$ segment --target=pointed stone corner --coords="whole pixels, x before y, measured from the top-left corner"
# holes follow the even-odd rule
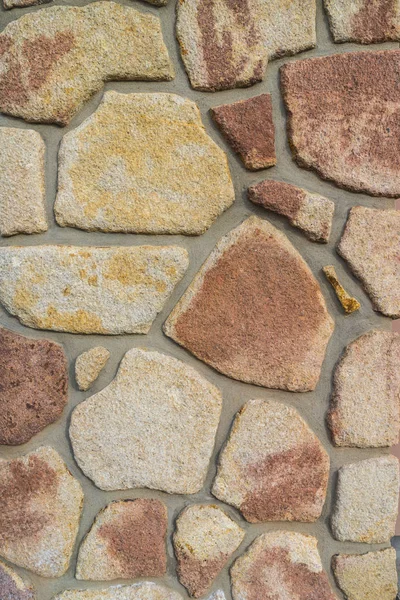
[[[60,146],[58,191],[55,207],[56,220],[60,226],[75,227],[90,231],[199,235],[205,232],[220,214],[233,204],[235,196],[226,155],[206,133],[197,104],[176,94],[158,93],[124,94],[111,91],[106,93],[98,109],[76,129],[65,135]]]
[[[0,556],[13,563],[44,577],[61,577],[68,569],[78,530],[83,502],[83,494],[80,484],[71,474],[57,452],[52,447],[42,447],[24,456],[7,461],[0,460],[0,487],[2,495],[0,517]]]
[[[130,600],[183,600],[183,597],[177,592],[162,585],[144,581],[130,585],[124,585],[112,586],[106,589],[67,590],[55,596],[52,600],[101,600]]]
[[[15,571],[1,561],[0,562],[0,597],[3,600],[36,600],[36,595],[33,587],[23,581]]]
[[[331,265],[323,266],[322,272],[323,271],[328,281],[331,285],[346,315],[349,315],[357,311],[361,308],[360,302],[349,294],[340,283],[335,267]]]
[[[26,326],[72,333],[100,334],[147,333],[152,323],[188,267],[188,254],[186,250],[177,246],[94,247],[50,246],[6,247],[0,248],[0,303]]]
[[[122,361],[116,377],[109,386],[80,404],[72,413],[70,435],[75,457],[82,470],[102,490],[113,490],[146,487],[177,494],[192,494],[200,491],[204,483],[213,449],[222,406],[221,393],[193,369],[175,358],[156,352],[137,348],[128,351]]]
[[[184,509],[180,514],[176,522],[176,527],[173,539],[174,549],[178,564],[177,571],[180,583],[187,589],[190,596],[198,598],[206,593],[226,563],[228,559],[237,549],[243,540],[245,533],[225,512],[215,505],[193,505]]]
[[[30,121],[66,125],[89,98],[103,87],[103,82],[110,80],[171,80],[175,74],[163,40],[160,21],[157,17],[113,2],[95,2],[83,7],[56,6],[29,13],[9,24],[0,35],[0,111],[4,113]]]
[[[165,333],[200,359],[224,374],[234,379],[267,387],[302,392],[313,390],[318,382],[326,348],[334,328],[318,283],[302,258],[286,237],[266,221],[252,216],[220,240],[163,326]]]
[[[75,362],[75,376],[79,389],[83,391],[87,391],[97,379],[110,357],[110,352],[105,348],[100,346],[91,349],[79,355]]]
[[[355,276],[361,281],[365,290],[372,302],[374,309],[389,317],[400,318],[400,263],[399,258],[400,236],[400,210],[385,210],[356,206],[351,209],[345,229],[337,249],[339,254],[346,260]]]

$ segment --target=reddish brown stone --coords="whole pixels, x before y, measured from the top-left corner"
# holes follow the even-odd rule
[[[18,574],[2,562],[0,562],[0,596],[1,600],[35,600],[36,596],[32,587],[25,584]]]

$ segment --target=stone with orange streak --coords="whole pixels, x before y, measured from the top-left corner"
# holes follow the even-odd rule
[[[3,600],[36,600],[36,596],[34,587],[24,582],[14,570],[0,560],[0,597]]]

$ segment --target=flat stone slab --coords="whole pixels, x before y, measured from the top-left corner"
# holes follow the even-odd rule
[[[16,572],[0,560],[0,596],[2,600],[36,600],[36,595],[32,586],[25,584]]]
[[[373,196],[400,197],[400,167],[398,159],[400,151],[400,98],[397,90],[398,74],[400,67],[400,50],[346,53],[292,62],[281,67],[281,87],[288,115],[288,135],[294,158],[300,166],[314,170],[323,178],[332,181],[340,187],[357,192],[365,192]]]
[[[220,240],[167,320],[164,327],[165,333],[196,356],[222,373],[238,380],[267,387],[302,392],[314,389],[318,381],[326,347],[334,327],[319,286],[309,268],[287,238],[267,221],[252,216]]]
[[[162,577],[166,572],[166,536],[168,523],[166,506],[161,501],[150,499],[138,499],[134,500],[117,501],[110,504],[98,514],[92,527],[82,543],[79,552],[77,563],[76,576],[77,580],[86,580],[103,581],[117,579],[133,579],[139,577]]]
[[[177,494],[191,494],[200,491],[203,486],[213,449],[222,406],[221,393],[193,369],[177,359],[157,352],[134,348],[125,354],[116,377],[111,384],[79,405],[72,413],[70,431],[70,436],[76,460],[83,471],[101,490],[112,490],[147,487]]]
[[[350,295],[341,284],[337,275],[335,267],[332,265],[328,265],[323,267],[323,271],[328,281],[331,285],[339,301],[343,308],[344,312],[348,315],[353,313],[360,309],[361,305],[359,301],[355,298]]]
[[[3,5],[6,10],[14,8],[23,8],[31,6],[45,4],[52,1],[50,0],[3,0]]]
[[[237,550],[244,537],[245,533],[225,512],[215,505],[193,505],[184,509],[180,514],[176,522],[176,527],[173,538],[174,549],[178,564],[177,571],[180,582],[188,591],[189,595],[198,598],[205,594],[223,568],[231,554]]]
[[[83,502],[83,494],[80,484],[71,474],[57,452],[52,447],[42,447],[19,458],[8,460],[0,460],[0,498],[1,502],[0,521],[0,555],[10,562],[29,570],[43,577],[61,577],[68,569],[78,530]]]
[[[178,592],[160,585],[150,582],[141,582],[126,586],[113,586],[106,589],[70,590],[65,591],[53,598],[53,600],[182,600],[182,596]]]
[[[111,353],[104,347],[98,346],[91,349],[79,355],[75,362],[75,376],[79,389],[83,391],[88,390],[97,379],[100,373],[108,361]]]
[[[77,227],[89,231],[124,232],[156,234],[203,234],[217,217],[233,203],[235,196],[226,155],[206,133],[197,105],[191,101],[173,94],[124,94],[111,91],[106,93],[98,109],[76,129],[65,135],[60,146],[58,191],[55,207],[56,220],[60,226]]]
[[[347,262],[355,276],[361,281],[366,292],[372,301],[374,309],[389,317],[400,318],[400,287],[398,283],[400,279],[400,262],[398,257],[400,244],[400,211],[394,210],[382,210],[357,206],[351,209],[344,233],[337,248],[338,252]]]
[[[374,2],[367,0],[353,0],[349,2],[342,0],[324,0],[325,7],[329,20],[330,28],[335,42],[354,42],[364,44],[393,41],[400,41],[400,6],[397,0],[378,0]]]
[[[137,11],[133,8],[106,1],[92,3],[84,7],[56,6],[29,13],[9,24],[0,35],[0,111],[30,121],[66,125],[90,97],[101,89],[105,81],[117,79],[155,81],[173,79],[174,72],[162,35],[160,20],[155,16]]]
[[[333,535],[339,541],[345,541],[376,544],[389,542],[395,534],[395,526],[398,510],[399,488],[399,460],[393,456],[383,456],[347,465],[340,468],[338,472],[338,481],[336,495],[336,501],[331,520],[331,524]]]
[[[0,248],[0,303],[13,315],[17,316],[21,323],[29,327],[74,333],[101,334],[148,333],[154,319],[187,269],[188,255],[185,249],[176,246],[94,247],[50,246],[6,247]]]

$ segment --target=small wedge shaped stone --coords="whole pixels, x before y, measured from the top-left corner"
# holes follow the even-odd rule
[[[25,584],[18,574],[4,563],[0,561],[0,598],[3,600],[36,600],[36,595],[32,586]]]
[[[360,309],[361,305],[356,298],[351,297],[341,284],[338,278],[335,267],[331,265],[327,265],[322,269],[327,279],[331,285],[334,290],[337,297],[343,308],[344,312],[348,315]]]
[[[75,364],[75,376],[79,389],[85,391],[89,389],[96,380],[109,359],[110,353],[105,347],[95,347],[83,353],[77,357]]]
[[[127,586],[113,586],[106,589],[70,590],[65,591],[53,598],[53,600],[184,600],[178,592],[160,585],[150,582],[141,582]]]

